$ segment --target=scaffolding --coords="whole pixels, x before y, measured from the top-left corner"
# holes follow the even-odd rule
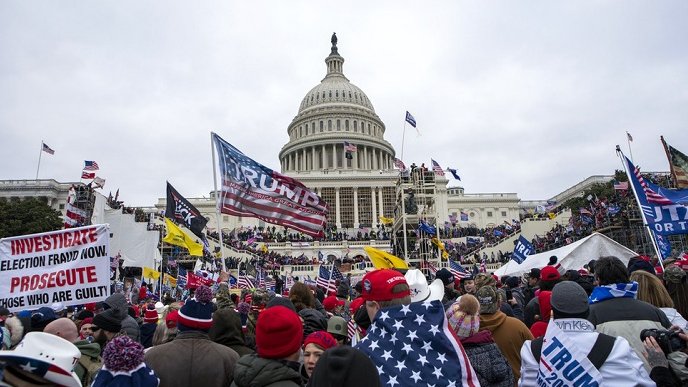
[[[431,235],[418,230],[421,221],[437,230],[439,216],[437,212],[437,186],[434,172],[417,168],[406,174],[402,173],[396,183],[396,197],[392,233],[394,237],[392,249],[394,255],[404,258],[408,264],[426,270],[426,263],[431,263],[437,267],[441,258],[439,250],[431,241]]]
[[[93,189],[90,185],[78,184],[74,184],[70,189],[68,200],[65,210],[65,216],[73,221],[71,222],[65,222],[65,227],[78,227],[91,225],[91,218],[92,218],[96,195]]]

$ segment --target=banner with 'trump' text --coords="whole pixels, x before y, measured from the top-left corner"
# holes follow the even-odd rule
[[[66,306],[102,301],[110,294],[110,270],[109,233],[107,225],[94,225],[51,232],[0,239],[0,306],[6,307],[12,312],[24,310],[32,310],[59,302]]]

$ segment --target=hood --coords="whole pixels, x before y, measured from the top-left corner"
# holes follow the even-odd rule
[[[307,308],[300,310],[299,315],[304,319],[303,328],[303,335],[304,339],[310,334],[316,331],[321,331],[319,330],[327,331],[327,321],[324,315],[320,311],[313,309]]]
[[[128,304],[125,297],[122,293],[116,293],[106,298],[105,302],[110,308],[117,309],[123,312],[124,316],[128,314]]]
[[[234,371],[234,383],[239,387],[262,387],[279,381],[290,380],[299,385],[302,385],[302,380],[299,372],[279,361],[261,358],[254,354],[242,356],[236,364]]]
[[[224,308],[216,311],[213,315],[213,323],[210,329],[209,334],[210,339],[215,342],[222,345],[229,346],[238,345],[245,346],[245,342],[240,317],[238,313],[231,309]]]
[[[81,354],[94,358],[97,358],[101,353],[101,349],[99,343],[91,343],[87,340],[83,340],[72,343],[80,350]]]
[[[497,329],[506,321],[507,317],[504,313],[498,310],[496,313],[490,314],[480,314],[480,330],[490,330],[488,331],[493,332]]]
[[[488,344],[494,342],[492,335],[490,330],[483,330],[471,336],[461,339],[461,343],[464,345],[473,345]]]

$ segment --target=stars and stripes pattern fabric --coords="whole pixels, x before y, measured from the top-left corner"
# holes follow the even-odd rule
[[[354,153],[352,152],[357,152],[357,146],[354,144],[344,141],[344,151],[347,152]]]
[[[469,273],[465,270],[461,264],[450,259],[448,261],[448,265],[447,269],[453,274],[455,278],[459,278],[462,279],[470,277],[470,273]]]
[[[380,379],[381,385],[391,387],[424,385],[440,387],[453,386],[480,386],[479,381],[462,346],[447,324],[444,309],[440,301],[431,301],[381,309],[373,321],[366,335],[356,347],[368,355],[376,366]]]
[[[96,176],[95,172],[92,172],[82,171],[81,179],[94,179]]]
[[[99,170],[99,166],[97,162],[95,161],[93,161],[85,160],[84,163],[85,164],[83,170],[87,170],[92,171]]]
[[[332,280],[340,280],[340,281],[344,279],[344,277],[340,270],[335,266],[333,266],[332,273]]]
[[[627,182],[618,182],[614,184],[613,187],[616,190],[628,190],[629,188],[629,183]]]
[[[316,238],[324,236],[324,229],[329,213],[329,205],[314,192],[309,189],[299,181],[279,173],[256,162],[222,139],[217,134],[213,133],[212,138],[217,150],[220,173],[222,180],[222,189],[220,207],[221,213],[235,216],[254,217],[269,223],[288,227]]]
[[[638,180],[647,198],[647,201],[650,203],[662,205],[671,205],[675,203],[664,196],[656,192],[649,187],[645,180],[641,175],[639,166],[636,166],[633,171],[634,175]]]
[[[673,174],[675,178],[676,188],[680,189],[684,189],[688,188],[688,156],[678,150],[667,144],[667,148],[669,152],[670,158],[670,167]]]
[[[44,143],[42,143],[42,151],[47,153],[51,155],[54,155],[55,151],[46,144]]]
[[[331,278],[330,270],[329,270],[322,264],[319,269],[319,274],[316,280],[316,285],[326,290],[326,293],[336,292],[336,286],[333,278]]]
[[[243,272],[239,274],[238,285],[239,289],[251,289],[255,288],[255,285],[252,279],[244,272]]]
[[[441,176],[445,176],[445,174],[443,170],[440,166],[435,160],[431,159],[432,167],[433,170],[436,175]]]
[[[483,257],[481,260],[480,268],[480,272],[482,273],[486,273],[487,271],[486,263],[486,259]]]
[[[405,170],[407,169],[406,166],[403,161],[397,158],[395,158],[394,161],[394,166],[399,169],[401,170]]]
[[[425,269],[435,276],[436,272],[437,274],[438,268],[432,264],[432,262],[425,260],[424,259],[421,263],[421,269]]]
[[[187,272],[185,268],[181,266],[178,266],[177,286],[181,288],[185,288],[187,283]]]

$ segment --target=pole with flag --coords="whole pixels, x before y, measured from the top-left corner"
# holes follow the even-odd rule
[[[405,133],[406,127],[406,123],[408,123],[416,129],[419,135],[421,134],[418,131],[415,118],[411,114],[409,111],[406,111],[405,119],[404,122],[404,126],[402,134],[401,159],[403,162],[404,148]]]
[[[41,144],[41,148],[39,152],[39,157],[36,175],[36,181],[38,178],[42,155],[43,151],[51,155],[54,155],[55,151],[42,141]]]
[[[218,239],[220,247],[220,257],[222,261],[222,267],[224,271],[227,271],[227,268],[225,264],[224,253],[223,235],[221,226],[220,203],[220,194],[217,187],[217,165],[215,157],[215,148],[213,140],[213,135],[211,131],[211,149],[213,168],[213,174],[214,188],[216,199],[216,213],[217,225]]]
[[[627,141],[629,152],[630,157],[632,162],[634,162],[632,153],[631,144],[632,140],[633,142],[633,138],[631,134],[627,131],[626,130],[627,137]]]
[[[664,266],[662,260],[662,255],[656,240],[654,231],[650,227],[645,214],[639,197],[634,182],[634,176],[631,175],[635,173],[635,171],[629,171],[627,159],[617,144],[616,149],[617,154],[621,160],[628,178],[629,182],[635,197],[639,209],[642,217],[643,223],[649,235],[654,248],[661,266],[664,270]]]

